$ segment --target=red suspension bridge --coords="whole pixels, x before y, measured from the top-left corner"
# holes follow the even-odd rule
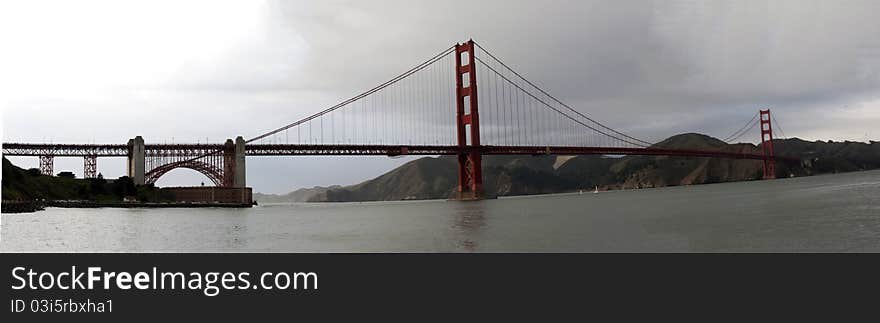
[[[763,163],[764,178],[775,178],[775,162],[798,160],[774,155],[772,122],[769,110],[762,110],[744,126],[725,140],[731,143],[760,124],[761,153],[700,150],[664,149],[609,127],[574,109],[525,78],[477,43],[470,41],[451,47],[407,71],[369,90],[310,116],[246,140],[242,137],[219,144],[146,144],[139,136],[124,144],[59,144],[3,143],[3,154],[7,156],[39,156],[41,173],[53,175],[54,157],[84,157],[84,177],[96,177],[98,157],[128,157],[128,175],[138,184],[153,184],[168,171],[178,168],[190,168],[204,174],[220,187],[246,187],[245,156],[386,155],[458,155],[458,199],[478,199],[483,197],[481,159],[483,155],[576,155],[589,154],[612,155],[644,155],[752,159]]]

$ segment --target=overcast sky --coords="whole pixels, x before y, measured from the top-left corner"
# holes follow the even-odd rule
[[[770,107],[787,135],[810,140],[880,140],[880,1],[278,1],[153,1],[11,1],[0,4],[0,99],[4,142],[122,143],[139,134],[148,142],[220,142],[238,135],[252,137],[325,108],[384,81],[457,42],[473,38],[559,98],[595,119],[639,138],[655,141],[683,132],[700,132],[723,138],[736,130],[761,107]],[[410,159],[368,158],[248,158],[248,182],[256,191],[278,193],[315,185],[350,184],[372,178]],[[208,179],[192,170],[174,170],[159,181],[159,185],[195,185]],[[99,171],[112,178],[124,175],[124,158],[99,159]],[[56,158],[56,171],[71,170],[82,176],[82,159]],[[38,166],[37,158],[12,158],[13,162],[25,168]]]

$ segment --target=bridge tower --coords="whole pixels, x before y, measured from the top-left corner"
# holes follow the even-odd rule
[[[145,185],[145,147],[144,140],[140,135],[134,138],[129,140],[128,143],[129,148],[127,168],[127,174],[133,181],[135,185]]]
[[[773,141],[770,109],[765,110],[759,110],[760,116],[761,136],[763,159],[763,179],[775,179],[775,164],[773,144],[772,139]]]
[[[456,104],[456,116],[458,147],[458,171],[459,183],[457,193],[458,200],[478,200],[484,197],[481,168],[480,138],[476,70],[475,59],[475,46],[472,39],[463,44],[456,44],[455,49]],[[466,54],[466,61],[461,57]]]
[[[246,187],[245,140],[239,135],[235,140],[229,139],[225,142],[223,150],[223,176],[222,187],[232,187],[241,188]]]
[[[222,167],[223,165],[222,187],[233,187],[234,180],[235,162],[235,144],[231,139],[227,139],[223,146],[223,150]]]
[[[234,154],[234,160],[233,187],[243,188],[246,187],[246,163],[245,146],[246,142],[242,136],[238,136],[235,140],[234,147],[235,147]]]

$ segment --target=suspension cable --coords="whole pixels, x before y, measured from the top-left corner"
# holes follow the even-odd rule
[[[398,82],[419,71],[450,54],[454,51],[455,46],[451,46],[428,60],[397,76],[373,88],[344,101],[319,112],[277,129],[255,137],[245,141],[248,143],[267,137],[284,130],[297,126],[347,105],[357,101],[367,96]]]
[[[511,68],[479,44],[475,42],[476,46],[508,70],[527,83],[551,99],[563,106],[569,110],[590,121],[605,129],[634,141],[640,142],[639,146],[650,146],[654,144],[628,135],[611,128],[597,121],[592,119],[569,106],[533,83]],[[482,64],[486,65],[485,62]]]
[[[524,89],[518,84],[514,82],[478,57],[474,59],[482,64],[511,85],[517,88],[524,93],[565,117],[581,125],[606,136],[640,147],[645,147],[645,145],[620,138],[593,127],[563,112],[549,104],[545,101],[537,97],[533,94]]]
[[[382,84],[331,107],[310,116],[302,119],[295,122],[245,141],[245,144],[268,137],[317,118],[342,107],[357,101],[371,94],[383,89],[404,79],[411,75],[440,60],[454,51],[455,46],[451,46],[424,62]],[[209,156],[222,153],[224,149],[219,149],[215,151],[210,151],[203,154],[177,163],[183,163],[203,158]]]
[[[744,135],[752,130],[758,123],[759,122],[753,122],[750,127],[746,130],[742,132],[734,138],[733,138],[729,140],[725,140],[725,142],[732,143],[734,142]]]
[[[747,122],[739,129],[723,139],[722,141],[726,142],[730,142],[732,138],[737,137],[735,138],[739,138],[744,130],[751,125],[753,125],[754,120],[755,121],[759,114],[755,113],[751,119]]]
[[[784,139],[787,139],[787,137],[779,122],[778,123],[777,118],[771,118],[772,121],[777,128],[781,134],[783,136],[780,138]]]

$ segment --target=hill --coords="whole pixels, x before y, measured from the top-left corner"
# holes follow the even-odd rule
[[[325,192],[330,189],[335,189],[340,188],[343,186],[335,185],[328,187],[321,187],[317,186],[310,188],[302,188],[283,195],[258,193],[253,194],[253,199],[266,203],[274,203],[297,202],[306,202],[316,196]]]
[[[628,156],[622,157],[589,155],[581,156],[492,156],[483,156],[484,189],[489,197],[567,192],[599,188],[604,190],[687,185],[760,179],[762,175],[761,161],[748,160],[655,156]],[[298,201],[358,201],[424,199],[442,199],[451,197],[457,184],[456,170],[457,164],[454,156],[427,157],[412,161],[374,179],[352,186],[307,189],[313,193]],[[795,138],[773,141],[777,155],[803,157],[804,163],[796,165],[777,163],[777,177],[799,176],[880,168],[880,147],[879,143],[805,141]],[[652,146],[656,148],[677,149],[705,149],[737,152],[760,153],[762,147],[751,144],[729,144],[709,136],[693,133],[672,136]]]
[[[112,180],[106,180],[102,178],[88,179],[80,179],[64,176],[51,176],[41,175],[38,169],[24,170],[14,165],[4,157],[2,161],[2,200],[9,201],[58,200],[121,201],[124,196],[135,196],[142,201],[158,201],[163,199],[158,190],[151,186],[135,187],[132,180],[125,176]]]

